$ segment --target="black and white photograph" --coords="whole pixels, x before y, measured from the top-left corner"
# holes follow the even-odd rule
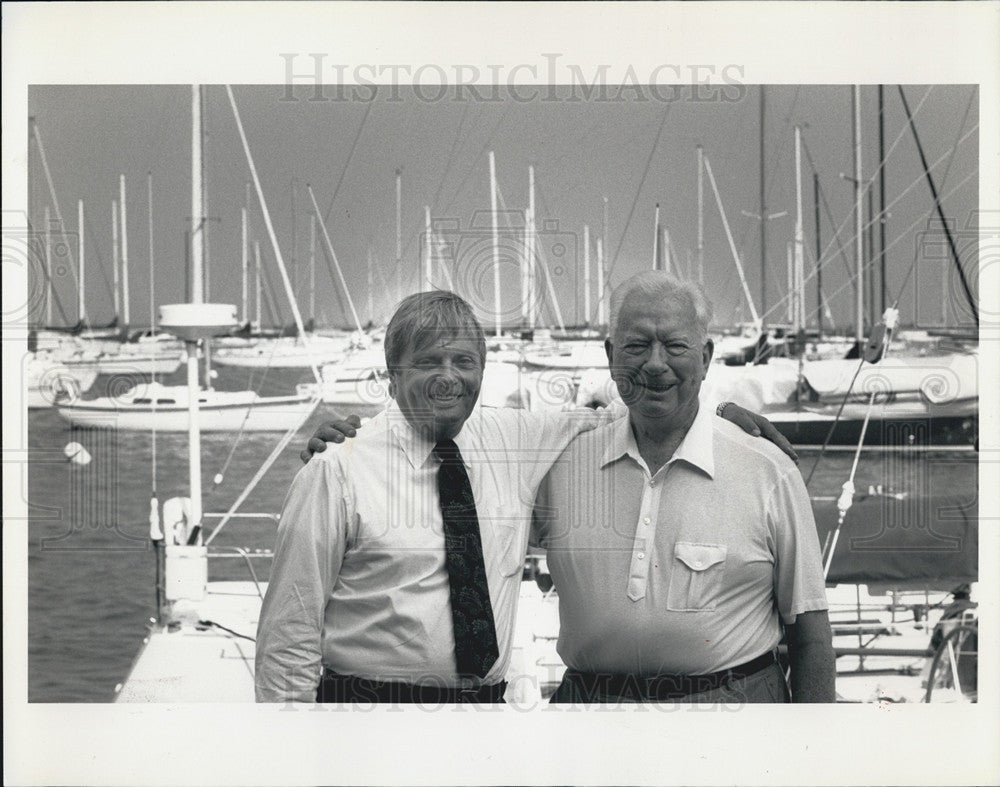
[[[887,4],[688,4],[578,3],[22,4],[4,7],[4,645],[6,769],[13,784],[579,783],[986,783],[997,774],[997,435],[998,43],[997,3]]]

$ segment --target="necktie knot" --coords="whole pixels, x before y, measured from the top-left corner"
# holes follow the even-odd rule
[[[433,449],[434,455],[443,463],[452,463],[461,461],[461,454],[458,447],[454,441],[450,439],[437,441]]]

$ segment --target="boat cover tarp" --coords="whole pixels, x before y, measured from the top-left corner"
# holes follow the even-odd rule
[[[941,404],[976,397],[978,393],[977,358],[975,354],[954,354],[941,356],[909,357],[889,357],[874,365],[864,362],[856,380],[854,376],[858,371],[858,361],[826,360],[806,362],[803,366],[803,375],[811,388],[822,398],[841,397],[850,390],[854,395],[882,394],[889,393],[902,394],[918,392],[933,404]]]
[[[878,584],[904,588],[912,587],[949,589],[963,583],[978,581],[978,500],[949,495],[894,497],[876,495],[857,499],[847,513],[827,579],[828,583]],[[813,506],[821,547],[837,525],[838,512],[835,501],[814,501]]]

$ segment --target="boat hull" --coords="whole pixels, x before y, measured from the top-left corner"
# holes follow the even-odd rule
[[[978,400],[940,408],[914,406],[894,408],[874,406],[866,430],[862,405],[847,406],[838,421],[836,417],[836,408],[827,408],[818,412],[814,410],[764,412],[766,416],[784,437],[797,446],[821,446],[829,439],[828,445],[850,447],[857,446],[864,428],[863,446],[884,448],[939,447],[974,448],[978,438]]]
[[[315,407],[314,401],[300,397],[280,397],[263,404],[199,405],[199,429],[204,432],[242,431],[247,432],[286,431],[302,423]],[[58,407],[58,413],[75,429],[112,429],[147,432],[154,428],[162,432],[187,432],[190,425],[187,406],[129,407],[95,406],[82,403],[74,406]]]
[[[97,375],[125,375],[132,374],[153,375],[170,375],[178,370],[182,362],[180,354],[162,354],[148,356],[134,355],[111,356],[91,359],[67,359],[60,362],[71,371],[78,374],[93,373]]]

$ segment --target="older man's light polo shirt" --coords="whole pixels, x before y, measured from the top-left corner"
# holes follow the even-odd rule
[[[256,683],[257,701],[314,701],[322,664],[340,674],[453,688],[458,685],[442,518],[438,504],[437,461],[432,455],[433,443],[419,436],[393,403],[352,439],[330,446],[299,471],[288,493],[278,530],[276,555],[258,629]],[[476,503],[500,656],[482,682],[493,685],[503,679],[508,666],[532,508],[539,485],[549,468],[575,435],[626,412],[623,408],[600,412],[541,413],[477,407],[455,439],[468,470]]]
[[[539,497],[540,540],[548,549],[548,562],[559,598],[560,624],[558,651],[567,666],[582,671],[644,675],[709,673],[745,663],[778,645],[781,634],[778,617],[791,624],[799,613],[827,608],[819,545],[809,498],[796,465],[771,443],[749,436],[702,405],[692,426],[669,462],[652,475],[640,457],[628,418],[577,437],[552,468]]]

